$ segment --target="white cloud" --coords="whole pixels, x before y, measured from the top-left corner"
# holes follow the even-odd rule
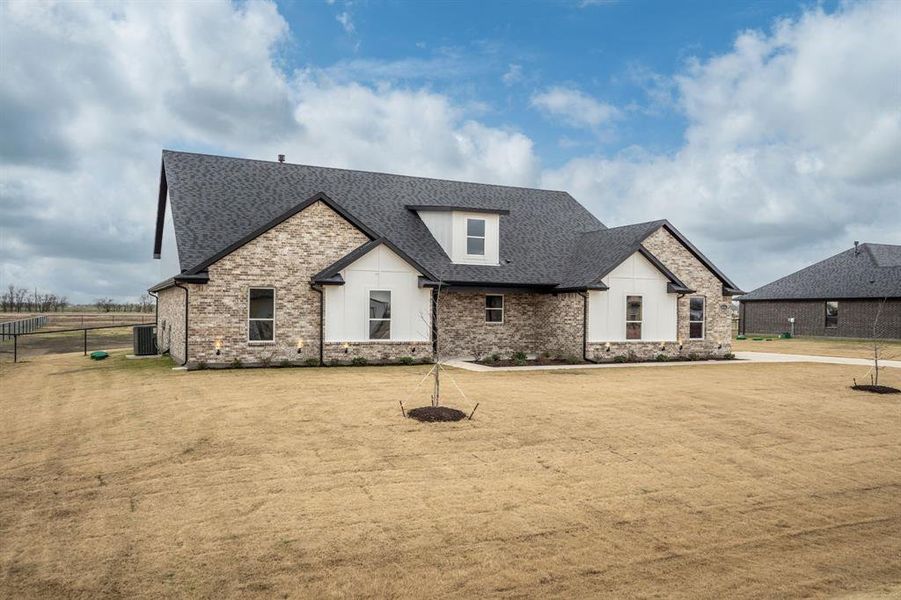
[[[745,286],[757,286],[850,245],[853,239],[901,244],[901,88],[898,84],[898,66],[901,62],[901,13],[893,3],[851,4],[832,15],[814,9],[795,21],[781,21],[771,33],[747,32],[738,36],[731,52],[705,60],[693,60],[677,79],[679,104],[689,121],[684,146],[673,155],[657,155],[635,148],[614,157],[579,158],[543,176],[544,185],[567,189],[609,223],[616,224],[665,217],[682,229]]]
[[[355,34],[355,27],[353,22],[352,17],[348,11],[343,11],[336,16],[336,20],[340,23],[347,34]]]
[[[505,85],[509,86],[519,82],[524,79],[522,66],[518,64],[509,64],[507,71],[502,76],[502,81]]]
[[[173,147],[268,159],[283,151],[290,161],[496,182],[535,184],[539,171],[529,138],[515,131],[488,127],[473,120],[470,112],[439,93],[381,85],[375,87],[289,75],[276,66],[276,55],[290,30],[273,3],[264,2],[152,4],[61,3],[52,5],[22,2],[4,4],[0,27],[2,80],[0,84],[0,111],[4,116],[4,134],[0,140],[0,264],[0,286],[11,283],[55,290],[85,301],[101,295],[134,296],[169,273],[159,273],[159,262],[150,258],[161,147]]]
[[[610,104],[603,103],[576,89],[556,86],[535,94],[531,98],[531,105],[551,116],[560,118],[564,122],[575,127],[588,127],[595,128],[608,123],[619,116],[619,110]]]

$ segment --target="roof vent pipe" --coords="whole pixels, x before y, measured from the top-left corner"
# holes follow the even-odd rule
[[[284,163],[285,161],[285,155],[283,154],[278,154],[278,162],[280,163]]]
[[[859,255],[859,241],[854,241],[854,243],[855,255]]]

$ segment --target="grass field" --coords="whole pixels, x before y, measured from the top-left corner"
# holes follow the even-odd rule
[[[257,370],[174,372],[164,360],[127,361],[120,355],[96,364],[80,356],[58,355],[2,367],[0,458],[0,597],[249,597],[253,598],[412,597],[579,598],[645,596],[684,598],[836,596],[884,597],[901,594],[901,405],[897,397],[862,394],[846,387],[857,368],[833,365],[757,364],[513,373],[453,372],[469,401],[449,395],[448,403],[466,410],[481,402],[473,420],[450,424],[422,424],[401,418],[398,402],[421,377],[424,367]],[[886,384],[901,385],[901,370],[885,370]],[[424,392],[407,407],[426,402]]]
[[[763,337],[749,335],[747,340],[733,340],[733,351],[745,351],[832,356],[854,358],[873,358],[873,341],[852,339],[801,337],[789,339],[780,339],[771,335],[769,341],[754,341],[750,337]],[[881,341],[883,359],[901,360],[901,340]]]

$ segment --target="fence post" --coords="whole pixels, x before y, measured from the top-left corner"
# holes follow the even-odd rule
[[[14,363],[18,362],[17,361],[17,337],[19,337],[15,334],[13,334],[14,346]]]
[[[87,352],[87,329],[85,329],[83,330],[84,336],[84,356],[86,356]]]

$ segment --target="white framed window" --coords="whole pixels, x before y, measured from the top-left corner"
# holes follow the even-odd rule
[[[626,296],[626,340],[638,340],[642,339],[642,296],[630,296]]]
[[[502,324],[504,321],[504,296],[497,294],[490,294],[485,296],[485,319],[486,323]]]
[[[391,339],[391,292],[387,290],[370,290],[369,295],[369,311],[368,315],[369,335],[369,339],[377,340],[380,339],[387,340]]]
[[[466,218],[466,254],[470,256],[485,256],[486,223],[486,219],[470,218]]]
[[[248,342],[274,342],[275,293],[275,289],[270,287],[249,287],[248,292]]]
[[[706,298],[701,296],[694,296],[689,298],[689,339],[704,339],[705,335],[705,307]]]
[[[825,304],[825,328],[838,328],[839,308],[839,303],[836,301],[827,301]]]

